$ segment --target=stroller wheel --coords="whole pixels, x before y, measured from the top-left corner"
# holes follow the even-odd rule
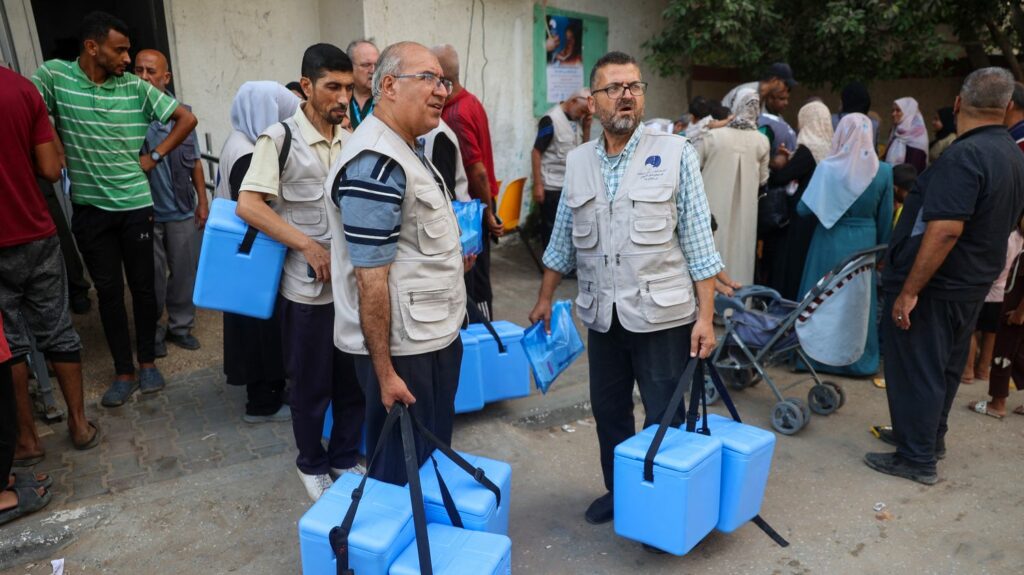
[[[836,409],[842,408],[845,405],[846,397],[845,391],[843,389],[839,384],[828,380],[822,381],[823,385],[833,388],[839,396],[839,401],[838,405]]]
[[[803,412],[798,405],[790,401],[782,401],[775,404],[772,411],[771,418],[772,425],[775,430],[785,435],[792,435],[798,432],[807,422],[803,415]]]
[[[808,402],[812,411],[817,414],[822,415],[828,415],[834,412],[839,408],[841,400],[839,392],[831,386],[823,384],[816,384],[808,392]]]
[[[811,414],[810,408],[807,403],[803,399],[797,398],[786,398],[785,402],[786,401],[796,404],[800,409],[803,415],[805,422],[810,420]]]
[[[711,378],[710,375],[705,375],[705,380],[704,384],[705,390],[706,402],[710,405],[716,403],[720,399],[720,395]]]

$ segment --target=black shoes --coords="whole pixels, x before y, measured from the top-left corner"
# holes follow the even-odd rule
[[[191,351],[198,350],[201,346],[198,340],[190,334],[179,335],[168,332],[165,336],[165,341],[173,344],[181,348]]]
[[[592,502],[585,513],[585,518],[587,522],[594,525],[603,524],[612,521],[614,514],[614,501],[612,492],[608,492]]]
[[[876,426],[874,429],[877,437],[883,442],[896,447],[897,445],[892,427],[890,426]],[[944,438],[937,438],[936,442],[935,453],[936,459],[941,460],[946,457],[946,448]]]
[[[935,470],[926,468],[908,461],[896,453],[866,453],[864,460],[868,466],[878,472],[904,478],[927,485],[934,485],[939,480]]]

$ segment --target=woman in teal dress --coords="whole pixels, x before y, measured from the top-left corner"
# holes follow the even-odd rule
[[[871,120],[862,114],[850,114],[843,117],[836,129],[830,155],[819,164],[797,208],[798,213],[804,216],[816,215],[819,220],[811,241],[801,281],[800,293],[805,294],[830,270],[848,256],[889,240],[894,208],[892,170],[890,165],[879,161],[873,147],[873,133]],[[863,356],[853,364],[840,367],[814,363],[814,368],[822,372],[851,376],[868,376],[877,373],[879,366],[879,345],[877,329],[877,300],[875,283],[872,279],[871,308],[863,311],[869,315],[867,339]]]

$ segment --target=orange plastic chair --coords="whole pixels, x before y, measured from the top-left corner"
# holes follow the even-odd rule
[[[543,274],[543,265],[524,234],[523,235],[519,224],[521,219],[523,192],[527,178],[520,178],[510,182],[499,199],[498,210],[498,216],[501,220],[506,233],[519,232],[520,238],[539,271]]]

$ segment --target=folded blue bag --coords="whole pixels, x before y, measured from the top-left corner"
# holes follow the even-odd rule
[[[464,255],[478,255],[483,249],[483,234],[482,230],[484,206],[479,200],[475,199],[469,202],[454,201],[453,206],[461,232],[460,239],[463,249]]]
[[[570,366],[584,350],[584,345],[571,315],[572,303],[568,300],[559,300],[552,306],[551,333],[546,333],[543,321],[538,322],[526,330],[521,342],[528,358],[537,388],[545,394],[557,376]]]

